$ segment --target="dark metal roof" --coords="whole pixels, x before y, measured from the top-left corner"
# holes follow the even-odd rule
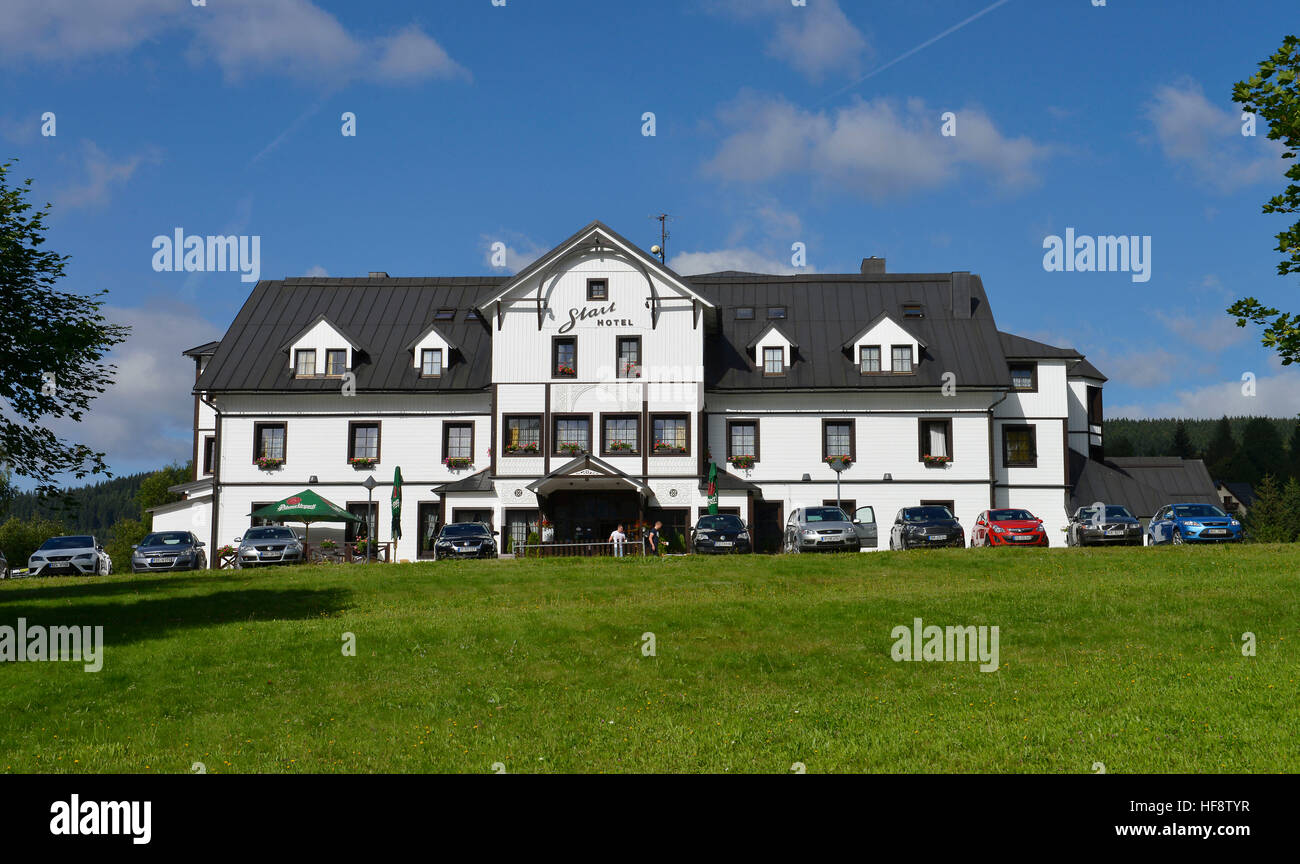
[[[220,343],[219,341],[211,341],[182,352],[183,356],[188,356],[195,357],[213,354]]]
[[[434,488],[430,491],[441,494],[452,493],[485,492],[491,494],[494,490],[494,484],[489,474],[489,470],[485,469],[461,479]]]
[[[799,346],[776,321],[772,321],[754,336],[746,346],[747,350],[753,351],[759,343],[767,336],[769,332],[775,332],[783,338],[792,348],[797,350]]]
[[[1104,382],[1109,379],[1098,370],[1095,366],[1085,359],[1081,359],[1070,365],[1067,371],[1068,377],[1083,377],[1092,378]]]
[[[1220,485],[1222,485],[1230,494],[1234,498],[1243,505],[1249,508],[1254,502],[1256,497],[1252,485],[1246,482],[1237,482],[1221,481]]]
[[[910,388],[942,386],[944,372],[954,372],[959,387],[1010,387],[1010,376],[1000,339],[980,277],[970,276],[970,304],[966,314],[954,314],[952,274],[830,274],[787,276],[720,275],[691,277],[690,281],[719,306],[718,334],[705,345],[706,386],[710,389],[781,390],[815,388]],[[873,376],[864,382],[855,358],[841,347],[868,322],[886,312],[898,322],[904,322],[903,305],[921,303],[925,317],[906,319],[906,328],[925,345],[913,374]],[[785,306],[787,316],[779,322],[786,336],[802,347],[794,351],[793,363],[783,377],[765,377],[747,347],[770,322],[760,313],[751,320],[737,320],[726,307]]]
[[[1047,359],[1066,358],[1083,359],[1083,355],[1072,348],[1061,348],[1052,346],[1023,337],[1000,331],[999,335],[1003,352],[1008,359]]]
[[[1213,481],[1201,460],[1172,457],[1118,457],[1108,460],[1090,460],[1072,449],[1069,454],[1072,486],[1071,509],[1085,507],[1097,501],[1126,506],[1137,518],[1150,519],[1159,508],[1172,503],[1220,503]]]
[[[331,391],[339,389],[338,379],[294,378],[283,345],[322,316],[358,343],[361,350],[354,361],[357,391],[429,391],[480,390],[490,386],[490,334],[485,320],[465,321],[465,313],[503,282],[506,277],[406,278],[326,278],[312,277],[260,282],[253,290],[194,387],[200,391]],[[459,359],[445,366],[442,377],[422,378],[406,345],[428,328],[439,308],[457,308],[456,320],[438,322],[440,332],[461,350]]]

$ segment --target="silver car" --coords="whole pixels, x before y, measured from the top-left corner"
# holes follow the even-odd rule
[[[205,544],[189,531],[163,531],[150,533],[137,545],[133,547],[131,566],[133,573],[156,571],[207,569],[206,555],[202,548]]]
[[[838,506],[810,506],[795,509],[788,520],[783,545],[784,551],[794,553],[809,551],[859,551],[862,542],[851,520]]]
[[[293,530],[282,526],[261,526],[248,529],[242,537],[235,540],[238,545],[236,560],[236,568],[254,567],[265,565],[302,563],[305,559],[304,545]]]
[[[71,575],[91,576],[112,574],[112,561],[92,535],[74,535],[49,538],[29,557],[28,568],[29,575],[36,576]]]

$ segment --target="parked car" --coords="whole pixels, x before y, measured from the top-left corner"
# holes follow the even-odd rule
[[[243,536],[234,540],[238,545],[236,557],[236,568],[243,568],[270,565],[303,563],[304,557],[304,545],[292,529],[282,526],[260,526],[248,529]]]
[[[695,552],[708,554],[717,553],[747,553],[752,552],[751,538],[746,526],[739,516],[728,514],[706,515],[699,518],[692,532],[692,541]]]
[[[48,538],[30,557],[28,564],[29,575],[109,575],[112,571],[112,560],[92,535],[74,535]]]
[[[1091,506],[1078,508],[1070,518],[1067,528],[1066,542],[1068,546],[1109,545],[1143,545],[1143,533],[1141,523],[1123,506],[1098,503]]]
[[[794,553],[809,551],[859,551],[860,541],[854,526],[848,516],[837,506],[811,506],[793,509],[787,523],[783,544],[784,551]]]
[[[878,529],[873,506],[861,506],[856,509],[852,517],[852,524],[858,536],[860,550],[878,548]]]
[[[480,522],[446,523],[439,533],[434,545],[434,560],[446,558],[497,558],[497,550],[494,532],[487,524]]]
[[[1199,542],[1239,542],[1244,538],[1241,521],[1230,516],[1218,506],[1198,503],[1169,504],[1161,509],[1151,518],[1145,536],[1150,545],[1170,543],[1177,545]]]
[[[8,562],[2,550],[0,550],[0,579],[7,579],[9,576]]]
[[[165,531],[148,534],[139,544],[132,547],[131,569],[133,573],[160,571],[207,569],[207,559],[203,548],[205,544],[189,531]]]
[[[923,505],[904,508],[898,511],[891,530],[890,550],[905,550],[916,547],[965,547],[965,533],[957,518],[943,505]]]
[[[1043,521],[1024,509],[1007,508],[986,510],[979,515],[971,531],[970,542],[971,547],[1010,546],[1049,546],[1049,540]]]

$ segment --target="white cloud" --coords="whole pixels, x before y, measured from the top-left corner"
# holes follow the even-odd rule
[[[1279,158],[1284,149],[1281,143],[1266,139],[1267,127],[1262,121],[1258,124],[1255,137],[1242,136],[1241,111],[1222,108],[1208,101],[1199,83],[1185,80],[1175,84],[1158,87],[1145,109],[1165,158],[1189,170],[1200,182],[1226,194],[1266,179],[1281,180],[1286,164]]]
[[[1175,373],[1182,375],[1186,373],[1186,358],[1182,355],[1159,347],[1155,348],[1114,351],[1106,349],[1093,349],[1087,353],[1088,360],[1108,378],[1111,385],[1119,384],[1142,389],[1164,386],[1173,380]]]
[[[711,4],[713,11],[741,20],[758,20],[773,26],[774,31],[765,48],[767,55],[786,63],[814,82],[821,81],[827,73],[857,75],[869,45],[859,29],[849,20],[835,0],[814,0],[806,6],[794,6],[787,0],[719,0]]]
[[[750,248],[737,247],[710,251],[677,253],[668,260],[669,267],[677,273],[688,276],[729,270],[758,273],[782,275],[817,272],[812,267],[794,268],[789,261],[770,258]]]
[[[103,312],[108,321],[133,327],[126,341],[112,349],[106,361],[117,365],[114,383],[92,402],[81,423],[62,420],[54,422],[54,431],[64,439],[83,443],[106,454],[106,461],[116,475],[191,459],[192,438],[194,366],[180,352],[221,336],[222,329],[203,318],[194,306],[168,302],[156,302],[136,307],[105,306]]]
[[[0,17],[0,56],[9,60],[72,61],[128,51],[173,31],[186,31],[192,38],[187,51],[193,61],[215,61],[229,81],[264,74],[277,74],[305,81],[339,83],[358,78],[391,83],[403,83],[431,78],[468,78],[468,73],[434,40],[414,25],[386,37],[364,37],[349,32],[336,17],[308,0],[221,0],[199,8],[177,0],[115,0],[88,4],[82,0],[6,0],[6,13]]]
[[[1300,415],[1300,371],[1284,369],[1255,378],[1255,396],[1243,395],[1243,382],[1238,378],[1194,388],[1178,390],[1168,398],[1157,402],[1127,404],[1107,410],[1107,415],[1113,417],[1138,418],[1180,417],[1191,418],[1217,418],[1223,416],[1268,416],[1283,417]]]
[[[314,265],[305,272],[304,277],[328,277],[329,275],[328,271],[322,265]]]
[[[54,194],[55,211],[88,207],[101,207],[109,202],[112,191],[126,183],[142,163],[158,161],[156,154],[136,155],[117,160],[108,156],[93,141],[82,141],[82,165],[84,177],[81,181],[64,187]]]
[[[901,106],[887,99],[857,100],[831,113],[805,110],[782,99],[745,94],[719,111],[720,120],[732,131],[704,167],[705,173],[738,182],[760,182],[786,175],[806,175],[869,198],[878,199],[955,182],[965,168],[982,172],[1003,188],[1021,188],[1036,181],[1036,164],[1048,156],[1050,149],[1025,137],[1008,138],[980,108],[957,110],[956,136],[941,136],[942,113],[914,99]]]
[[[492,272],[515,274],[538,258],[550,251],[549,247],[537,243],[527,236],[515,231],[504,231],[494,234],[480,234],[480,245],[483,251],[483,262]],[[494,259],[497,253],[493,245],[501,242],[505,247],[505,267],[499,267]]]
[[[1157,312],[1157,316],[1166,327],[1183,339],[1207,352],[1218,353],[1246,339],[1250,334],[1246,329],[1237,326],[1234,319],[1221,310],[1214,313],[1192,315]]]

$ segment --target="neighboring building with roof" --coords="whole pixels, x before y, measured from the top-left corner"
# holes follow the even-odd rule
[[[682,531],[707,507],[704,484],[710,458],[719,465],[719,507],[745,517],[760,548],[775,548],[793,508],[837,499],[831,457],[848,456],[852,463],[841,475],[841,499],[849,510],[871,506],[883,529],[901,507],[931,502],[948,504],[968,528],[984,508],[1015,506],[1062,524],[1075,482],[1075,458],[1087,464],[1102,456],[1102,374],[1079,353],[999,331],[981,278],[971,273],[889,274],[882,259],[864,259],[860,274],[773,275],[729,272],[682,277],[601,223],[594,221],[512,277],[428,278],[301,278],[259,282],[221,341],[185,352],[196,361],[195,503],[155,514],[156,528],[183,523],[220,545],[243,533],[255,508],[307,487],[361,515],[366,512],[365,477],[374,475],[378,538],[390,538],[387,500],[394,468],[401,466],[404,482],[403,533],[398,558],[425,557],[429,534],[446,521],[486,521],[517,542],[547,518],[559,539],[606,536],[613,523],[658,519]],[[329,536],[331,529],[315,526],[311,538]]]
[[[1254,504],[1255,494],[1251,484],[1244,482],[1231,482],[1219,481],[1214,484],[1220,500],[1220,504],[1226,512],[1240,519],[1244,518]]]
[[[1088,506],[1096,502],[1125,505],[1135,517],[1146,523],[1163,506],[1178,503],[1192,503],[1221,504],[1213,482],[1203,460],[1174,457],[1124,457],[1087,459],[1081,454],[1071,451],[1071,510]]]

